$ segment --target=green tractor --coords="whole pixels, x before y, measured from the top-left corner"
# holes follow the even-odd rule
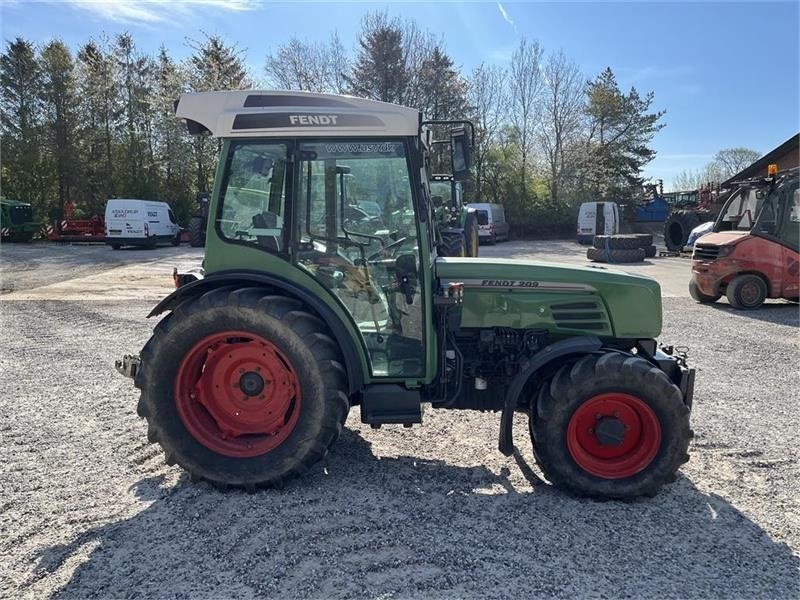
[[[662,328],[661,287],[652,279],[609,270],[510,260],[441,257],[427,168],[431,135],[418,110],[364,99],[298,92],[234,91],[184,94],[175,109],[191,133],[222,137],[221,153],[209,208],[203,273],[174,275],[177,289],[154,308],[149,316],[164,315],[138,357],[127,355],[116,365],[141,391],[137,412],[148,422],[148,440],[161,445],[168,464],[180,464],[193,478],[249,490],[281,484],[323,459],[340,434],[351,407],[360,406],[361,421],[372,426],[422,423],[423,407],[500,412],[499,451],[513,454],[512,427],[514,412],[528,414],[535,459],[550,482],[576,494],[608,498],[627,498],[655,494],[688,458],[694,375],[683,354],[655,342]],[[464,181],[469,174],[470,138],[460,126],[450,137],[454,181]]]
[[[30,204],[6,198],[0,198],[0,240],[4,241],[19,242],[30,242],[33,238],[35,234],[40,228],[40,224],[34,221],[33,211]]]
[[[479,227],[476,209],[468,208],[463,202],[461,182],[455,181],[451,175],[434,174],[429,177],[429,185],[435,220],[438,226],[441,241],[437,249],[437,254],[441,256],[462,257],[477,257],[479,248]]]

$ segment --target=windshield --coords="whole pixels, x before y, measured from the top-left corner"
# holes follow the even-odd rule
[[[435,207],[440,207],[449,204],[451,197],[451,182],[436,181],[430,182],[431,199]]]
[[[719,220],[719,231],[734,230],[750,231],[752,228],[764,203],[765,191],[761,188],[754,188],[748,187],[737,190],[728,202]]]

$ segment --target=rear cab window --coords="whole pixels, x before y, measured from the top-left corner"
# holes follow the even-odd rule
[[[216,224],[220,235],[223,239],[275,251],[285,250],[286,196],[288,144],[281,142],[248,140],[231,142],[221,192]]]

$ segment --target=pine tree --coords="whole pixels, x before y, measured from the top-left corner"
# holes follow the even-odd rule
[[[41,50],[40,59],[42,78],[42,99],[46,137],[44,146],[52,160],[52,165],[48,172],[55,179],[57,190],[57,197],[49,199],[48,213],[58,209],[69,199],[73,199],[79,174],[77,166],[77,112],[78,104],[75,66],[70,51],[61,40],[53,40]]]
[[[80,135],[81,141],[82,176],[80,199],[84,202],[87,213],[102,212],[106,200],[116,196],[118,188],[115,175],[114,162],[115,140],[120,114],[120,101],[118,93],[116,69],[112,58],[106,50],[94,41],[90,41],[79,50],[78,55],[79,86],[81,101],[80,120],[82,124]]]
[[[44,207],[45,185],[41,176],[41,129],[40,125],[42,77],[33,44],[19,37],[12,42],[8,42],[6,52],[0,55],[0,108],[2,112],[3,175],[2,186],[4,195],[32,204],[38,214]]]
[[[642,97],[634,87],[626,95],[621,91],[611,68],[606,68],[597,78],[588,84],[586,113],[589,119],[589,133],[584,168],[589,184],[605,197],[625,199],[642,187],[641,169],[657,154],[649,146],[655,134],[666,125],[660,122],[665,111],[649,112],[655,95],[651,92]]]
[[[359,41],[359,51],[351,72],[346,78],[352,94],[381,101],[402,104],[408,95],[411,77],[405,63],[402,28],[397,21],[390,21],[384,12],[366,16],[362,23],[362,31]]]

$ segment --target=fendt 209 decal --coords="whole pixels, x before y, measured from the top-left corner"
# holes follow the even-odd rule
[[[502,288],[534,291],[538,290],[545,291],[597,291],[594,287],[586,284],[565,282],[554,282],[531,280],[505,279],[466,279],[459,282],[453,281],[443,281],[442,283],[445,287],[450,283],[462,283],[465,288],[490,289]]]

